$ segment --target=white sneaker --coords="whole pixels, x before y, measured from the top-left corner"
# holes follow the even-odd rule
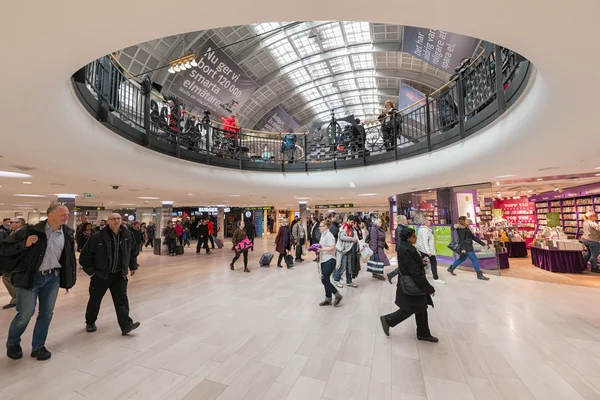
[[[335,286],[339,288],[343,288],[343,284],[339,281],[335,281],[333,282]]]
[[[426,267],[426,270],[425,271],[427,275],[432,275],[432,272],[431,267]]]
[[[438,278],[438,279],[432,281],[435,283],[441,284],[445,285],[447,283],[443,280]]]

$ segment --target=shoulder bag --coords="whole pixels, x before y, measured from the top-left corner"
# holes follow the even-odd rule
[[[402,293],[408,296],[419,296],[427,294],[421,290],[416,284],[412,276],[408,275],[403,275],[399,267],[398,269],[399,275],[399,286]]]
[[[461,248],[460,243],[454,240],[450,242],[447,247],[454,252],[458,254],[462,253],[461,252]]]

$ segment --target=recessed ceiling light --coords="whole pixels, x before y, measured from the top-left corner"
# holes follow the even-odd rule
[[[33,183],[28,181],[23,181],[22,183],[25,184],[30,185]]]
[[[228,195],[231,197],[242,197],[238,194],[230,194],[232,195]]]
[[[532,193],[534,191],[532,190],[528,190],[528,193]]]
[[[135,204],[120,204],[120,206],[135,206]]]
[[[161,198],[157,197],[137,197],[138,199],[147,200],[157,200]]]
[[[188,193],[189,196],[193,196],[193,193]]]
[[[600,176],[600,173],[599,173],[597,174],[596,175],[596,176]]]
[[[593,169],[597,170],[600,170],[600,167],[596,167]]]
[[[39,198],[43,198],[47,197],[45,195],[31,194],[15,194],[12,196],[20,197],[24,197]]]
[[[541,181],[544,179],[542,178],[538,178],[537,181]]]
[[[28,174],[14,172],[4,171],[0,171],[0,177],[9,178],[31,178],[32,176]]]
[[[77,194],[68,194],[62,193],[64,194],[56,194],[57,197],[62,198],[74,198],[80,196]]]
[[[356,188],[356,186],[354,182],[349,182],[350,189],[351,188]]]
[[[495,178],[505,178],[514,177],[517,175],[511,174],[506,174],[508,175],[503,175],[495,176]]]
[[[357,196],[362,197],[375,196],[378,194],[376,193],[363,193],[365,194],[360,194]]]
[[[295,195],[295,199],[300,200],[309,200],[312,198],[308,197],[296,197]]]

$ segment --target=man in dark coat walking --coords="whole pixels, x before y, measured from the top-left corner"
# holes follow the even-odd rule
[[[77,274],[75,252],[74,231],[66,225],[70,214],[66,206],[54,204],[47,209],[47,220],[20,230],[0,243],[0,256],[15,257],[12,269],[12,281],[17,291],[17,313],[10,326],[7,341],[7,356],[12,359],[21,359],[23,354],[20,344],[22,335],[26,329],[38,303],[38,314],[33,334],[31,356],[42,362],[51,358],[51,352],[46,349],[45,344],[58,294],[59,288],[70,289],[75,285]]]
[[[399,307],[399,310],[387,315],[380,317],[381,322],[384,333],[389,337],[389,328],[397,325],[414,314],[417,326],[417,339],[432,342],[438,342],[437,338],[432,336],[429,329],[427,311],[428,304],[433,306],[432,296],[435,296],[435,290],[426,278],[424,268],[423,260],[414,246],[416,239],[415,231],[411,228],[405,227],[400,232],[400,243],[398,247],[398,263],[401,275],[411,277],[415,284],[424,294],[418,295],[406,295],[401,288],[400,279],[397,287],[395,304]]]
[[[97,328],[95,323],[98,317],[102,300],[107,290],[110,290],[122,335],[126,335],[140,326],[139,322],[134,322],[129,316],[129,304],[127,294],[128,275],[134,276],[138,268],[137,259],[139,248],[130,230],[121,224],[121,216],[116,213],[111,213],[108,219],[108,226],[92,235],[82,250],[79,261],[85,272],[91,276],[89,289],[90,295],[86,311],[86,332],[95,332]]]

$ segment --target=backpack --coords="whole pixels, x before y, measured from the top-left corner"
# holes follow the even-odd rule
[[[296,146],[297,138],[295,134],[285,134],[283,140],[283,144],[286,149],[290,149],[295,147]]]

